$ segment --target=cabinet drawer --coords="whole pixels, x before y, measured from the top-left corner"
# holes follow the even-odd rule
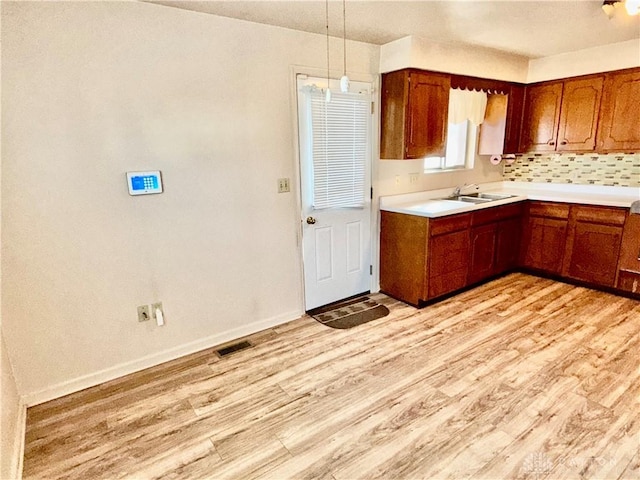
[[[435,236],[467,229],[470,224],[471,214],[463,214],[455,215],[434,219],[430,221],[430,236]]]
[[[621,270],[618,276],[617,287],[618,289],[633,293],[640,294],[640,273],[623,270]]]
[[[521,216],[522,210],[522,202],[502,206],[492,207],[476,211],[472,213],[471,226],[477,226],[509,218]]]
[[[529,205],[529,214],[533,216],[540,216],[550,218],[568,219],[570,208],[569,204],[549,202],[544,202],[532,201]]]
[[[577,205],[573,207],[576,220],[609,225],[615,225],[620,226],[624,225],[628,209],[611,207],[602,207],[581,205]]]

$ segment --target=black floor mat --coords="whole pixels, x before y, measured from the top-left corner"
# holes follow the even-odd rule
[[[367,296],[340,302],[308,311],[308,314],[321,323],[329,327],[339,329],[348,329],[383,317],[389,314],[389,310],[386,306],[378,304],[375,300],[371,299]]]

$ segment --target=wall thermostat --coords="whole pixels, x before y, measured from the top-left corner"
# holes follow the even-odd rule
[[[146,171],[144,172],[126,172],[129,193],[131,195],[159,194],[163,192],[162,180],[160,171]]]

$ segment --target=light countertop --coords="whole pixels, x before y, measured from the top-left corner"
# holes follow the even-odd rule
[[[453,188],[435,190],[399,195],[380,197],[380,210],[422,216],[432,218],[461,213],[528,200],[535,200],[596,205],[629,208],[634,201],[640,200],[640,187],[615,187],[590,185],[510,182],[494,182],[480,184],[478,189],[468,187],[463,189],[463,194],[476,192],[512,195],[512,197],[479,204],[467,203],[454,201],[444,202],[437,200],[448,197],[452,194]]]

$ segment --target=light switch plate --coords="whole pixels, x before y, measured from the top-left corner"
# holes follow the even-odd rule
[[[289,178],[279,178],[278,181],[278,193],[285,193],[290,192]]]

